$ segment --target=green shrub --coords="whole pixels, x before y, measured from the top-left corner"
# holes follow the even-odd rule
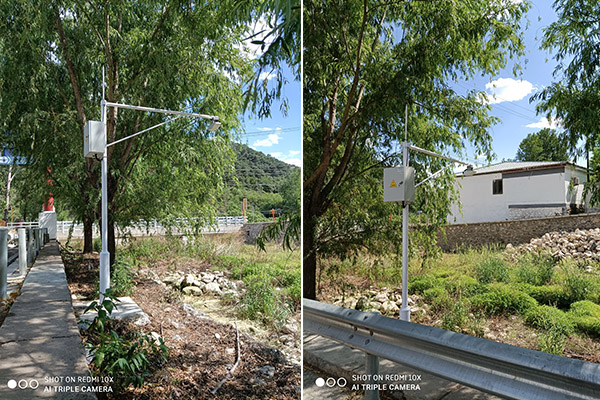
[[[291,313],[288,307],[273,285],[270,276],[264,275],[253,275],[244,281],[246,284],[246,291],[241,300],[242,305],[241,309],[241,313],[243,317],[254,320],[261,320],[264,324],[279,327],[285,324]]]
[[[545,305],[530,308],[525,314],[525,322],[534,327],[550,332],[554,332],[558,334],[568,335],[574,332],[574,324],[565,312],[554,307]]]
[[[448,330],[459,332],[461,332],[468,322],[469,304],[462,300],[458,300],[451,305],[449,309],[444,314],[442,318],[442,328]]]
[[[517,281],[537,286],[545,285],[550,282],[553,276],[555,263],[553,258],[549,255],[544,253],[525,253],[518,262],[518,267],[515,272],[516,278]]]
[[[114,295],[117,296],[130,296],[133,292],[134,285],[133,278],[134,280],[133,266],[129,261],[125,260],[118,260],[112,267],[111,287]]]
[[[518,288],[536,300],[541,304],[550,305],[563,309],[568,308],[571,303],[570,298],[563,287],[558,285],[544,286],[535,286],[528,284],[519,284]]]
[[[417,294],[423,294],[425,290],[430,289],[436,287],[444,287],[444,279],[430,275],[422,275],[415,277],[413,281],[409,281],[409,292]]]
[[[508,269],[506,265],[503,260],[497,257],[491,257],[476,265],[476,273],[477,279],[480,283],[487,284],[495,281],[498,282],[507,282],[509,276]]]
[[[537,305],[537,301],[527,294],[520,291],[505,284],[498,283],[489,285],[488,292],[472,297],[472,304],[475,309],[481,310],[487,314],[492,315],[515,312],[521,314]]]
[[[94,238],[92,243],[94,251],[100,253],[101,251],[101,246],[102,242],[101,241],[101,237],[98,237]]]
[[[441,312],[447,310],[452,305],[453,301],[450,297],[448,293],[444,288],[440,287],[436,287],[425,290],[423,293],[424,300],[428,302],[431,306],[431,310],[434,312]]]
[[[540,351],[557,355],[562,355],[566,344],[566,335],[557,330],[553,329],[549,331],[545,331],[541,333],[538,339],[538,346]]]
[[[569,303],[579,302],[577,301],[585,300],[587,296],[592,294],[592,282],[584,275],[578,271],[570,270],[567,274],[564,283],[565,287],[565,291],[569,299]]]
[[[471,295],[483,293],[485,289],[484,285],[480,284],[477,280],[469,276],[463,275],[453,275],[444,282],[444,286],[447,291],[452,294],[457,295],[464,295],[471,296]]]
[[[144,380],[150,375],[150,358],[157,358],[166,361],[167,349],[161,337],[157,343],[151,335],[147,335],[137,332],[131,335],[120,335],[113,329],[113,324],[110,316],[118,301],[113,295],[109,288],[102,303],[92,302],[83,313],[93,310],[98,313],[89,326],[88,333],[93,340],[89,341],[86,346],[94,356],[94,364],[93,375],[111,376],[114,381],[112,385],[116,393],[131,385],[139,388],[144,384]]]
[[[592,336],[600,337],[600,305],[599,305],[587,300],[583,300],[572,304],[568,314],[575,325],[577,329]]]

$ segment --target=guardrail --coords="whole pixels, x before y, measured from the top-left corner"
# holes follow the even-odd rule
[[[600,364],[591,363],[544,353],[431,327],[385,317],[378,313],[367,313],[303,299],[303,325],[306,330],[342,343],[367,353],[366,366],[367,374],[377,370],[378,357],[386,359],[505,398],[535,400],[600,399]],[[378,398],[377,390],[365,392],[365,399]]]

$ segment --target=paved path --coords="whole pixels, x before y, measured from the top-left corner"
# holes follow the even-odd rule
[[[71,297],[57,243],[53,240],[42,249],[24,281],[20,296],[16,298],[8,315],[0,328],[0,399],[27,399],[46,398],[69,399],[96,399],[90,390],[96,390],[101,384],[89,383],[91,379],[87,367],[84,350],[80,337],[71,301]]]
[[[324,373],[319,376],[325,379],[326,383],[323,387],[317,388],[315,382],[315,375],[304,376],[304,391],[303,400],[316,400],[327,399],[331,392],[343,385],[345,390],[352,390],[353,384],[357,384],[354,391],[361,387],[361,383],[357,376],[365,373],[365,353],[361,351],[352,349],[337,342],[317,335],[305,334],[303,344],[304,364]],[[411,400],[498,400],[498,397],[452,382],[408,368],[388,360],[381,359],[379,374],[383,378],[379,383],[387,386],[386,394],[398,399]],[[331,386],[329,390],[327,383]]]

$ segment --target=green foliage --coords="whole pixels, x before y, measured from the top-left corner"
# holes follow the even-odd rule
[[[490,315],[494,315],[506,313],[515,313],[522,314],[537,305],[537,301],[530,296],[504,283],[489,284],[488,292],[472,297],[472,304],[475,309],[479,309]]]
[[[560,330],[552,329],[551,330],[542,332],[539,337],[538,340],[539,351],[557,355],[563,355],[564,350],[566,343],[567,336],[560,332]]]
[[[564,287],[559,285],[541,286],[535,286],[528,284],[517,285],[520,290],[532,297],[541,304],[550,305],[563,309],[568,308],[571,303],[569,295],[565,292]]]
[[[565,292],[569,299],[569,303],[573,303],[593,297],[596,294],[594,289],[597,289],[594,281],[593,281],[580,270],[577,268],[571,268],[566,270],[566,276],[563,282]]]
[[[481,283],[485,284],[493,282],[507,282],[509,277],[509,273],[508,268],[505,263],[502,259],[497,257],[493,257],[485,260],[476,266],[476,272],[477,280]]]
[[[424,294],[425,290],[431,289],[437,287],[443,288],[444,283],[444,279],[428,274],[426,275],[415,276],[414,279],[410,280],[408,284],[409,292],[417,294]]]
[[[454,302],[446,290],[440,287],[435,287],[427,289],[423,292],[423,297],[427,302],[431,304],[431,310],[434,312],[439,313],[447,311],[451,307]]]
[[[117,307],[114,303],[119,301],[112,293],[109,288],[102,303],[92,302],[86,309],[84,313],[92,310],[98,313],[89,327],[88,335],[96,338],[96,343],[88,342],[86,345],[94,356],[94,374],[110,376],[114,379],[113,385],[116,393],[131,385],[135,387],[141,387],[144,383],[145,378],[149,376],[149,370],[152,358],[157,358],[166,361],[167,349],[161,337],[157,343],[151,335],[136,333],[132,336],[119,335],[113,328],[113,323],[109,316]]]
[[[537,286],[545,285],[551,281],[553,276],[555,263],[552,257],[548,254],[534,253],[526,253],[518,260],[516,272],[516,277],[517,281]]]
[[[130,260],[118,259],[116,263],[111,266],[112,271],[111,282],[111,288],[116,296],[129,296],[133,294],[134,284],[134,278],[135,276],[133,271],[134,267],[134,263]]]
[[[568,314],[578,330],[600,339],[600,305],[599,305],[587,300],[583,300],[572,304]]]
[[[522,140],[517,151],[516,157],[516,161],[569,161],[567,142],[562,137],[558,136],[554,130],[546,128],[535,133],[529,134],[526,138]]]
[[[381,171],[384,166],[400,164],[399,144],[407,127],[409,143],[433,151],[460,154],[471,144],[479,153],[491,156],[491,138],[489,129],[496,119],[488,115],[489,105],[482,103],[479,92],[455,93],[450,83],[457,78],[469,78],[479,74],[493,74],[505,66],[508,59],[523,54],[524,44],[521,35],[521,21],[530,5],[526,2],[433,2],[419,1],[388,3],[352,0],[343,2],[329,1],[304,1],[304,103],[303,134],[304,208],[304,282],[305,296],[311,298],[316,296],[316,254],[353,249],[358,245],[371,246],[382,236],[388,236],[387,244],[398,236],[398,223],[388,223],[390,213],[399,215],[396,204],[381,204]],[[418,188],[412,210],[422,210],[422,229],[438,233],[433,227],[445,224],[451,202],[453,173],[448,169],[439,178]],[[430,173],[447,166],[447,162],[413,152],[410,165],[416,167],[416,181],[421,181]],[[408,106],[408,122],[404,117],[404,106]]]
[[[448,330],[456,331],[457,332],[461,332],[463,328],[467,323],[469,319],[469,304],[462,299],[459,299],[451,304],[449,308],[444,313],[442,317],[442,328]]]
[[[565,312],[551,306],[543,305],[529,308],[525,314],[525,321],[532,326],[541,329],[548,331],[553,331],[563,335],[571,335],[574,331],[574,324]]]

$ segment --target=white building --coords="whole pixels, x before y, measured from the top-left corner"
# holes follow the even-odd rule
[[[475,174],[470,176],[458,175],[455,183],[461,207],[456,203],[452,205],[448,223],[453,224],[499,221],[567,215],[572,207],[579,207],[583,205],[583,188],[587,179],[586,169],[568,162],[505,162],[487,167],[475,168]]]

